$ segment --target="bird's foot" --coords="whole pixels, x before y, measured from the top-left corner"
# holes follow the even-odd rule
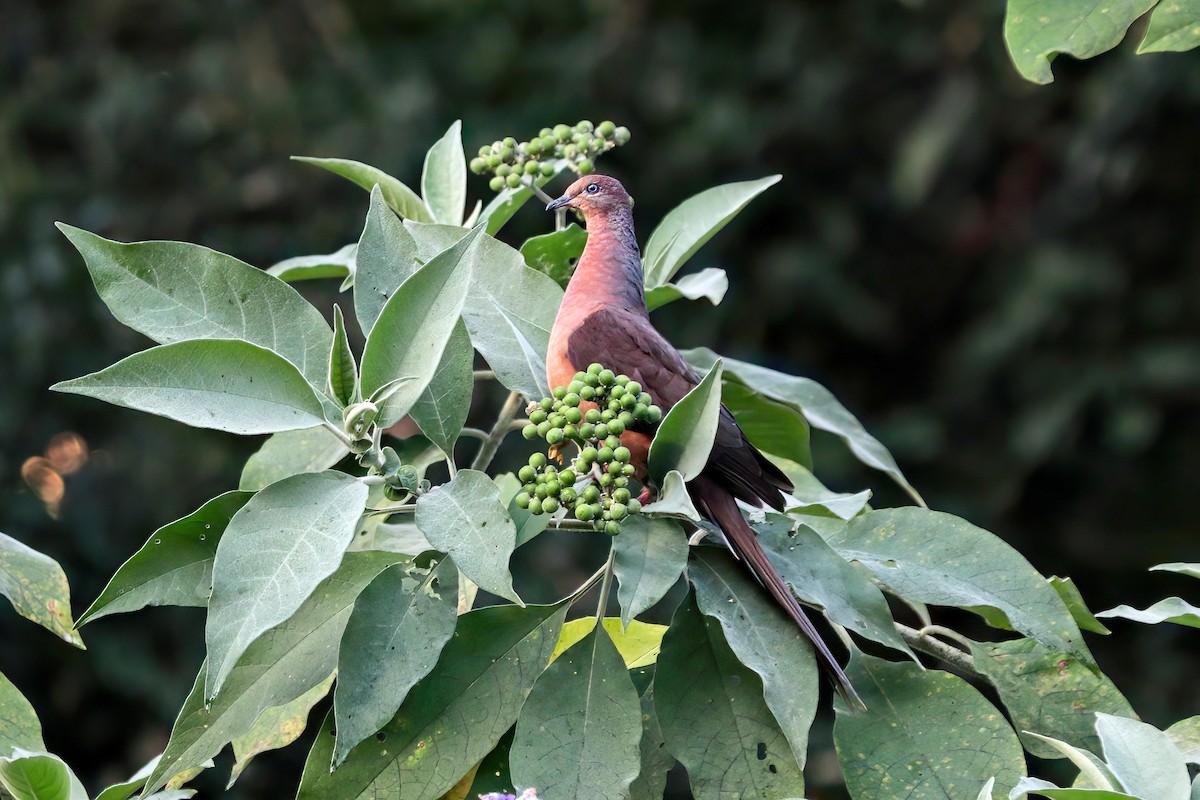
[[[649,487],[644,487],[637,497],[639,505],[644,506],[654,501],[656,497],[656,493]]]

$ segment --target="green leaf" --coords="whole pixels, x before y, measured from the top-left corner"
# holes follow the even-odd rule
[[[518,251],[490,237],[482,237],[479,246],[479,261],[487,267],[474,270],[467,300],[463,307],[462,314],[474,345],[505,387],[536,399],[547,395],[545,358],[551,329],[563,295],[562,289],[550,278],[528,267]],[[448,226],[405,223],[418,245],[420,258],[428,258],[461,238],[464,230]]]
[[[498,488],[484,472],[466,469],[459,471],[454,479],[422,495],[417,501],[415,522],[435,548],[450,555],[464,574],[486,591],[520,604],[520,599],[514,591],[508,563],[515,546],[516,529],[501,500]]]
[[[315,308],[283,281],[235,258],[198,245],[176,242],[155,241],[126,244],[110,241],[83,230],[59,223],[58,227],[83,256],[98,292],[118,320],[161,344],[197,339],[241,339],[272,351],[291,362],[313,387],[323,387],[331,336],[329,325]]]
[[[1080,629],[1105,635],[1112,632],[1096,618],[1087,606],[1078,588],[1071,578],[1061,578],[1057,576],[1051,576],[1048,581],[1058,593],[1071,613],[1073,618]]]
[[[757,674],[741,664],[723,636],[720,623],[703,616],[691,592],[677,610],[664,640],[655,675],[655,705],[668,750],[685,766],[695,800],[715,800],[726,797],[799,797],[803,795],[803,776],[785,736],[764,701],[763,685]]]
[[[520,253],[529,267],[550,277],[561,287],[565,289],[583,252],[587,239],[587,232],[578,225],[572,222],[562,229],[547,234],[531,237],[524,242],[520,249]]]
[[[776,457],[769,457],[785,474],[794,485],[791,495],[799,502],[795,505],[789,504],[787,511],[805,516],[817,516],[843,520],[851,519],[866,509],[871,493],[868,489],[855,493],[838,493],[830,490],[816,478],[808,468],[788,459]]]
[[[230,520],[253,496],[251,492],[231,491],[211,499],[194,512],[156,530],[139,550],[120,567],[97,598],[78,620],[79,625],[113,614],[135,611],[147,606],[169,605],[199,607],[207,607],[212,584],[212,563],[219,542]]]
[[[610,639],[621,655],[627,668],[634,669],[649,666],[656,662],[667,626],[634,620],[627,627],[617,617],[605,617],[602,623]],[[595,617],[588,615],[563,624],[558,643],[550,658],[551,663],[595,629]]]
[[[1018,72],[1026,79],[1039,84],[1052,83],[1051,60],[1061,52],[1082,59],[1089,58],[1112,49],[1123,39],[1128,28],[1135,20],[1156,4],[1157,0],[1009,0],[1006,12],[1004,34],[1009,53]]]
[[[896,631],[890,610],[882,593],[862,572],[849,563],[809,527],[777,514],[769,514],[765,522],[753,524],[761,545],[776,569],[801,600],[823,609],[831,620],[868,639],[885,645],[905,654],[915,660],[915,656]]]
[[[475,262],[486,263],[478,246],[482,230],[476,227],[449,248],[430,259],[426,265],[405,280],[388,300],[367,337],[362,359],[361,378],[363,396],[368,396],[393,380],[406,376],[416,377],[392,395],[381,407],[378,424],[383,427],[390,426],[407,414],[434,375],[462,311]]]
[[[150,793],[163,785],[173,776],[198,766],[219,753],[227,743],[249,731],[264,710],[293,701],[324,681],[337,665],[338,644],[357,596],[379,572],[404,558],[391,553],[375,552],[348,553],[335,573],[321,583],[292,617],[255,641],[234,667],[217,697],[210,704],[205,701],[206,666],[202,667],[177,717],[168,744],[146,787]]]
[[[403,797],[407,800],[434,800],[452,787],[494,747],[514,722],[536,678],[540,675],[557,640],[567,605],[522,607],[505,605],[471,611],[460,618],[457,633],[447,645],[435,669],[411,690],[397,714],[376,738],[361,743],[337,771],[328,770],[335,742],[327,727],[319,735],[305,765],[297,800],[339,800],[369,792],[368,797]]]
[[[88,794],[78,779],[62,759],[50,753],[17,749],[8,757],[0,757],[0,785],[16,800],[88,800]]]
[[[454,632],[457,620],[458,570],[451,558],[444,558],[425,573],[399,564],[379,574],[359,596],[341,641],[338,664],[338,682],[334,702],[336,740],[332,766],[340,766],[352,748],[384,727],[397,711],[413,686],[433,669],[443,648]]]
[[[470,409],[474,385],[473,374],[474,351],[468,331],[460,318],[456,323],[447,342],[440,361],[428,385],[420,395],[410,410],[413,419],[428,438],[450,458]]]
[[[728,223],[753,199],[782,178],[779,174],[756,180],[725,184],[708,189],[686,200],[667,214],[652,233],[646,245],[643,262],[646,269],[645,285],[649,290],[666,284],[693,254]]]
[[[358,370],[354,355],[350,347],[340,306],[334,304],[334,337],[329,356],[327,374],[327,388],[331,397],[344,407],[358,400]]]
[[[718,359],[699,383],[674,405],[662,420],[655,434],[649,450],[648,464],[651,480],[660,486],[668,471],[677,470],[685,482],[694,479],[706,466],[720,420],[722,362]]]
[[[461,136],[461,121],[455,121],[443,136],[428,151],[425,159],[421,182],[421,190],[425,203],[436,222],[456,226],[462,226],[466,200],[466,177],[467,171]]]
[[[724,270],[710,267],[695,273],[687,275],[676,282],[654,287],[646,292],[646,302],[648,310],[652,311],[678,299],[696,300],[704,297],[717,306],[723,299],[729,287],[728,277]]]
[[[1200,765],[1200,716],[1194,716],[1179,721],[1167,728],[1165,733],[1172,740],[1183,755],[1186,762],[1193,764]]]
[[[335,677],[332,672],[326,679],[292,701],[265,709],[247,732],[232,741],[235,759],[226,789],[230,788],[256,755],[285,747],[297,739],[304,732],[311,709],[327,695]]]
[[[239,489],[247,491],[257,491],[275,482],[297,474],[324,471],[334,466],[350,452],[345,443],[325,426],[309,428],[272,434],[263,444],[261,448],[248,459],[243,469],[239,483]]]
[[[500,498],[516,528],[515,547],[519,547],[531,540],[546,529],[550,523],[551,515],[545,514],[534,515],[527,510],[516,505],[515,498],[523,486],[512,472],[499,474],[493,479],[497,486],[500,493]]]
[[[553,662],[537,680],[520,713],[510,755],[510,767],[516,788],[535,787],[541,796],[585,797],[609,800],[625,800],[628,788],[639,772],[641,729],[640,699],[620,655],[602,626],[596,626],[586,637]]]
[[[1104,758],[1125,791],[1136,796],[1158,800],[1190,800],[1190,780],[1187,765],[1177,747],[1167,735],[1150,725],[1131,719],[1098,712],[1096,716],[1095,729],[1102,743]]]
[[[21,693],[4,675],[0,672],[0,754],[8,754],[15,748],[33,751],[44,750],[45,746],[42,737],[41,726],[33,707]]]
[[[238,434],[257,434],[308,428],[324,423],[323,408],[313,388],[295,366],[276,353],[249,342],[230,339],[200,339],[157,346],[132,355],[103,370],[51,386],[52,390],[93,397],[113,404],[158,415],[196,427],[216,429]]]
[[[1150,568],[1150,571],[1165,571],[1185,575],[1196,578],[1200,578],[1200,563],[1171,562],[1157,565]]]
[[[642,513],[653,516],[660,515],[681,518],[690,521],[699,521],[701,518],[688,495],[682,475],[676,470],[671,470],[664,476],[655,501],[646,505],[642,509]]]
[[[642,725],[642,734],[640,746],[640,770],[638,776],[629,787],[629,800],[662,800],[666,787],[668,773],[675,763],[675,759],[668,750],[663,736],[654,701],[654,689],[652,681],[641,695]]]
[[[1054,738],[1033,732],[1026,731],[1026,736],[1038,740],[1059,753],[1080,770],[1075,783],[1081,787],[1100,789],[1110,791],[1120,786],[1119,782],[1105,763],[1097,756],[1091,752]]]
[[[371,332],[384,306],[400,285],[417,270],[417,245],[404,224],[388,206],[379,187],[371,189],[370,202],[363,230],[359,240],[354,290],[354,308],[360,327],[365,335]]]
[[[801,414],[812,427],[832,433],[843,440],[856,458],[866,466],[885,472],[918,502],[923,505],[920,496],[903,475],[890,453],[881,443],[867,432],[856,418],[824,387],[810,379],[788,375],[759,366],[731,359],[723,359],[727,376],[734,377],[763,397],[794,409]],[[706,347],[682,352],[684,358],[699,369],[707,369],[720,358]],[[768,446],[766,450],[805,464],[805,459],[795,457]]]
[[[358,243],[349,243],[332,254],[301,256],[285,259],[268,268],[265,272],[289,283],[298,281],[338,277],[352,281],[354,276]]]
[[[1041,779],[1029,777],[1023,777],[1017,784],[1009,797],[1015,800],[1025,797],[1031,792],[1055,800],[1140,800],[1134,796],[1118,792],[1099,789],[1075,788],[1060,788],[1049,782]]]
[[[1090,665],[1094,662],[1069,611],[1052,586],[1017,551],[997,537],[957,517],[939,512],[909,507],[872,511],[851,520],[827,540],[844,558],[860,561],[889,591],[927,603],[963,607],[974,611],[988,607],[1000,611],[1012,627],[1052,650],[1073,653]]]
[[[1171,597],[1157,602],[1143,611],[1124,604],[1096,614],[1097,618],[1121,618],[1147,624],[1154,624],[1169,622],[1187,626],[1200,628],[1200,608],[1190,604],[1178,597]]]
[[[1025,773],[1024,759],[1018,738],[1002,716],[976,689],[951,673],[923,669],[919,664],[890,662],[855,652],[846,671],[869,710],[849,712],[841,699],[835,699],[834,740],[848,791],[854,797],[883,797],[902,796],[910,800],[958,800],[976,793],[978,785],[993,776],[1003,797]]]
[[[125,780],[108,786],[97,795],[95,800],[126,800],[145,785],[147,779],[159,761],[159,757],[155,756],[132,776]],[[152,796],[157,798],[161,796],[157,794]]]
[[[34,622],[75,646],[84,649],[84,645],[71,618],[70,590],[65,573],[55,560],[0,532],[0,595],[7,597],[19,615]]]
[[[296,475],[268,486],[248,501],[231,519],[217,547],[212,576],[213,586],[206,626],[206,644],[210,667],[205,689],[207,699],[215,696],[247,648],[262,634],[293,616],[318,585],[336,571],[346,548],[352,540],[366,500],[368,487],[353,477],[338,471]]]
[[[433,221],[432,214],[420,197],[401,181],[376,168],[356,161],[336,158],[322,158],[293,156],[292,160],[322,168],[346,178],[368,191],[372,191],[375,185],[380,187],[383,198],[394,212],[404,218],[422,222]]]
[[[1164,0],[1156,5],[1152,14],[1145,34],[1138,48],[1138,53],[1174,51],[1186,51],[1200,46],[1200,3],[1195,0]]]
[[[501,738],[497,744],[478,764],[468,791],[465,797],[474,799],[480,795],[491,792],[512,793],[513,785],[509,772],[508,757],[516,726],[512,726]]]
[[[686,535],[675,522],[665,519],[653,519],[637,514],[624,521],[619,535],[613,540],[614,558],[614,572],[619,583],[618,598],[621,608],[621,621],[626,627],[636,617],[657,603],[678,580],[687,562],[689,548]]]
[[[972,643],[971,648],[975,668],[994,685],[1028,752],[1040,758],[1060,758],[1063,754],[1040,739],[1024,734],[1029,731],[1045,735],[1094,752],[1099,750],[1100,742],[1094,731],[1094,711],[1102,711],[1122,716],[1134,716],[1134,710],[1109,679],[1068,653],[1052,651],[1031,639],[1019,639],[998,643]]]
[[[818,671],[812,647],[796,626],[747,574],[745,569],[727,553],[714,547],[696,547],[687,572],[695,590],[695,598],[700,611],[719,622],[726,641],[741,663],[758,674],[762,681],[765,701],[790,745],[796,761],[802,768],[806,760],[809,730],[815,716],[819,695]]]

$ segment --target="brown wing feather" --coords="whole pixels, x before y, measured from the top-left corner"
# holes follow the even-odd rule
[[[699,383],[699,376],[683,359],[676,349],[662,337],[645,316],[624,309],[608,307],[589,315],[568,339],[568,360],[579,369],[591,363],[600,363],[639,382],[665,412]],[[793,488],[786,476],[748,441],[730,411],[722,405],[720,420],[713,447],[704,473],[744,502],[759,505],[764,503],[781,510],[783,501],[779,491],[789,491]]]

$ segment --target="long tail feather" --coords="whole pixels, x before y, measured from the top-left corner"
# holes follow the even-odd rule
[[[866,707],[838,662],[782,578],[770,563],[754,532],[742,515],[732,494],[702,476],[693,481],[690,487],[693,501],[701,512],[720,527],[734,552],[746,565],[758,581],[810,641],[816,653],[818,661],[837,691],[852,709],[862,710]]]

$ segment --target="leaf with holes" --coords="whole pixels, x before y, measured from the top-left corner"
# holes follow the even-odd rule
[[[587,232],[577,224],[571,223],[560,230],[527,239],[520,248],[520,253],[529,267],[549,276],[560,286],[565,289],[583,252],[587,239]]]

